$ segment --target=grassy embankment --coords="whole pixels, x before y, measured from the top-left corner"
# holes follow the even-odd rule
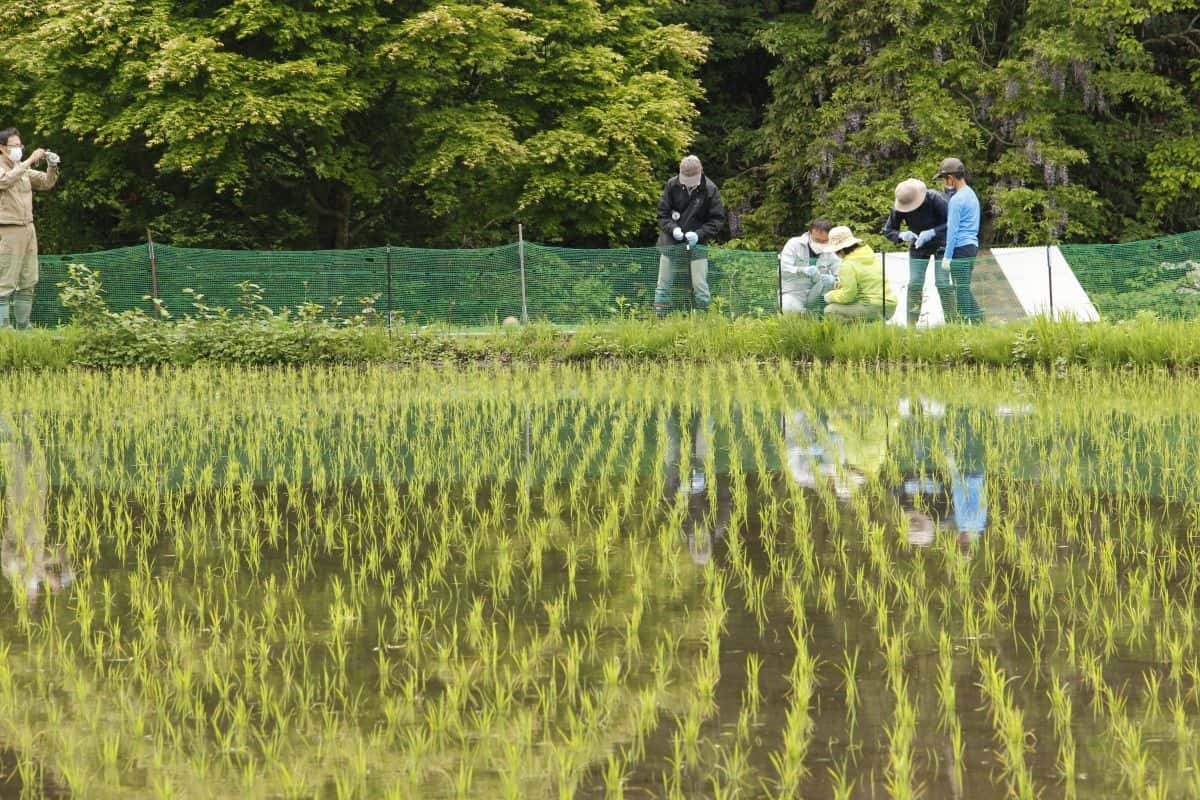
[[[27,332],[0,331],[0,369],[57,369],[73,366],[94,367],[184,365],[197,363],[274,364],[457,362],[499,361],[572,362],[595,360],[671,360],[780,359],[798,362],[872,362],[919,365],[1052,366],[1074,364],[1103,367],[1130,365],[1190,369],[1200,365],[1200,323],[1146,318],[1118,324],[1032,321],[996,326],[948,326],[916,331],[877,325],[846,328],[816,321],[777,317],[736,319],[682,316],[661,321],[617,320],[584,325],[571,332],[543,324],[463,334],[446,328],[337,327],[320,322],[279,319],[236,319],[160,323],[145,319],[107,322],[97,327],[68,327]]]

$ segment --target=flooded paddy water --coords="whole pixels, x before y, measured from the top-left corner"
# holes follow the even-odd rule
[[[0,597],[0,797],[814,797],[818,798],[1193,797],[1200,794],[1200,669],[1195,611],[1200,528],[1200,381],[1158,373],[904,371],[741,363],[713,367],[231,370],[29,375],[0,416],[6,589]]]

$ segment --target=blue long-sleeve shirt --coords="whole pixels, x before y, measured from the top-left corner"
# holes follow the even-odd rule
[[[976,194],[970,186],[964,186],[953,194],[949,201],[946,233],[945,258],[952,259],[957,248],[971,245],[978,246],[981,215],[980,203]]]

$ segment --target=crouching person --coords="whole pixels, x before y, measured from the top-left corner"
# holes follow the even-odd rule
[[[832,225],[828,220],[818,219],[811,223],[807,232],[786,242],[780,254],[780,310],[785,313],[806,314],[821,314],[824,308],[823,294],[835,284],[837,258],[825,250]]]
[[[827,249],[837,254],[841,261],[838,270],[837,285],[823,296],[826,302],[825,313],[829,318],[842,322],[880,321],[889,318],[894,313],[897,303],[896,297],[886,283],[881,265],[877,263],[873,249],[852,234],[850,227],[838,226],[830,231]]]

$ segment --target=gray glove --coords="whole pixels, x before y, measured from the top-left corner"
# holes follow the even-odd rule
[[[672,235],[675,240],[682,242],[684,239],[684,233],[680,227],[676,226],[672,231]]]
[[[836,254],[830,253],[822,253],[817,259],[816,263],[818,267],[823,267],[828,270],[831,274],[837,274],[841,260]]]
[[[836,278],[831,274],[822,274],[821,279],[825,287],[833,287],[836,282]]]
[[[685,236],[687,242],[690,246],[694,246],[698,244],[698,234],[692,231],[688,231]]]
[[[899,233],[898,236],[902,241],[911,244],[917,239],[917,235],[912,231],[906,230]]]
[[[913,246],[917,249],[920,249],[930,242],[935,237],[935,232],[933,229],[929,229],[922,232],[917,236]]]
[[[818,274],[818,267],[811,265],[800,268],[798,271],[803,274],[809,277],[816,277]]]
[[[58,166],[61,162],[61,158],[55,153],[51,151],[46,151],[45,156],[48,165],[53,167]]]

